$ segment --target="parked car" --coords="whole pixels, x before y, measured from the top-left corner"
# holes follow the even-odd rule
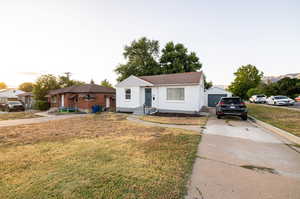
[[[0,110],[9,112],[12,111],[24,111],[25,109],[24,105],[19,101],[9,101],[5,103],[1,103],[0,106]]]
[[[300,102],[300,96],[299,96],[295,98],[295,101]]]
[[[245,104],[240,97],[222,97],[216,106],[216,114],[218,119],[219,119],[223,116],[227,115],[238,116],[242,118],[243,120],[247,120],[247,114],[248,110]]]
[[[264,95],[254,95],[248,100],[252,103],[266,103],[267,99],[268,98]]]
[[[295,101],[292,99],[285,96],[270,96],[267,100],[267,104],[272,105],[281,105],[285,106],[284,105],[288,106],[290,105],[294,105]]]

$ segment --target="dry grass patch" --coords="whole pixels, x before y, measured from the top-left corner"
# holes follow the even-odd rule
[[[203,126],[205,125],[207,121],[207,117],[175,117],[157,116],[142,116],[141,118],[142,120],[152,122],[164,124],[169,124],[186,125],[198,125]]]
[[[5,120],[23,119],[35,118],[40,117],[42,117],[34,114],[35,113],[27,112],[15,112],[13,113],[6,113],[0,114],[0,121]]]
[[[287,131],[297,136],[300,136],[300,112],[291,110],[274,107],[269,106],[271,107],[261,105],[253,104],[247,104],[247,106],[249,110],[249,114],[260,120]]]
[[[44,123],[0,128],[0,196],[4,198],[105,198],[182,198],[186,190],[185,186],[193,165],[200,137],[199,133],[187,130],[156,127],[149,127],[127,121],[125,115],[108,113],[98,115],[67,119],[59,121],[52,121]]]

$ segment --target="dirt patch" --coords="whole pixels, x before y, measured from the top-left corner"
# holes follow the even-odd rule
[[[42,117],[42,116],[34,114],[36,113],[30,112],[15,112],[13,113],[8,113],[0,114],[0,121],[7,120],[24,119],[35,118]]]
[[[198,125],[203,126],[205,125],[207,121],[207,117],[201,116],[203,117],[175,117],[157,116],[144,116],[139,118],[142,120],[157,123],[164,124],[168,124],[185,125]]]
[[[17,126],[5,127],[0,128],[0,147],[11,145],[24,145],[42,142],[43,141],[67,141],[74,138],[84,138],[107,137],[122,137],[126,136],[143,137],[148,139],[151,137],[156,137],[166,132],[166,128],[162,127],[145,126],[131,122],[126,119],[128,115],[109,113],[101,113],[103,114],[87,115],[84,117],[69,118],[67,119],[51,121],[42,123],[22,125]],[[174,133],[183,132],[179,130],[173,129]]]
[[[201,117],[201,115],[197,114],[193,114],[177,113],[164,113],[158,112],[152,115],[156,116],[171,117]]]

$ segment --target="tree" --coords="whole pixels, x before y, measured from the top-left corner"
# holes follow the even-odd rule
[[[113,85],[106,79],[103,80],[103,82],[102,80],[100,85],[106,87],[113,88]]]
[[[248,98],[249,98],[254,95],[257,95],[263,93],[259,88],[252,88],[248,90],[247,94]]]
[[[211,88],[213,85],[212,81],[208,82],[207,83],[206,77],[204,74],[204,88],[207,89]]]
[[[121,81],[125,79],[131,75],[141,76],[144,75],[152,75],[159,74],[161,73],[161,69],[159,63],[157,62],[159,55],[159,42],[155,40],[150,40],[145,37],[143,37],[137,41],[135,39],[129,46],[125,46],[123,55],[127,62],[126,64],[120,64],[115,70],[119,77],[116,80]]]
[[[34,85],[32,82],[25,82],[19,85],[19,90],[21,90],[25,92],[32,92]]]
[[[70,78],[72,74],[70,73],[72,72],[65,72],[64,75],[58,77],[58,82],[61,88],[63,88],[75,85],[82,85],[86,83],[81,81],[75,80],[73,80]]]
[[[35,100],[47,101],[45,100],[47,100],[45,96],[47,95],[50,90],[54,90],[60,88],[60,87],[59,83],[57,79],[54,75],[48,74],[47,75],[43,75],[39,77],[37,81],[36,81],[33,89],[33,93]]]
[[[0,89],[6,89],[7,87],[7,86],[4,82],[0,82]]]
[[[286,77],[276,82],[278,91],[277,94],[282,95],[288,96],[293,98],[295,95],[300,93],[300,89],[299,84],[300,84],[300,80],[296,78],[292,78]]]
[[[247,99],[248,97],[247,93],[249,89],[254,88],[256,88],[259,84],[260,83],[263,76],[263,73],[258,70],[255,66],[248,64],[250,65],[242,66],[234,73],[235,77],[234,81],[233,81],[229,87],[229,89],[233,94],[242,98],[243,99]]]
[[[189,72],[194,72],[200,69],[201,69],[202,65],[199,61],[199,59],[194,52],[188,53],[187,49],[184,45],[179,43],[175,45],[173,42],[168,42],[165,47],[162,51],[162,54],[160,59],[160,63],[162,68],[162,72],[166,74],[174,73]]]

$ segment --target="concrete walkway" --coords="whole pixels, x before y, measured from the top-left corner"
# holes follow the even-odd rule
[[[145,121],[138,118],[138,116],[132,115],[126,118],[130,121],[131,121],[139,123],[144,125],[151,126],[170,127],[168,128],[178,128],[188,130],[196,131],[200,133],[202,130],[200,126],[192,125],[183,125],[167,124],[163,124],[151,122]]]
[[[278,136],[254,125],[247,121],[242,121],[239,119],[222,119],[218,120],[215,116],[211,116],[208,121],[206,128],[203,132],[202,140],[198,148],[198,157],[194,165],[193,171],[189,185],[187,199],[272,199],[300,199],[300,153],[289,142]]]
[[[84,114],[79,114],[61,115],[49,115],[45,113],[41,112],[36,114],[41,116],[43,117],[34,118],[24,119],[6,120],[0,121],[0,127],[13,126],[18,125],[29,124],[40,123],[55,120],[65,119],[75,117],[80,117],[86,115]]]

